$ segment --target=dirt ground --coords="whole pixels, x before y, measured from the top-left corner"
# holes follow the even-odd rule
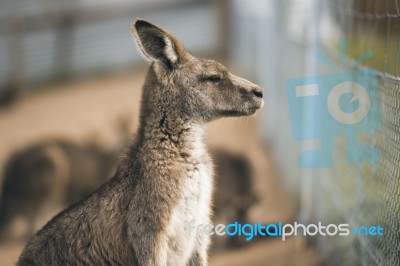
[[[120,116],[130,116],[132,122],[131,129],[133,133],[137,125],[140,94],[145,72],[145,70],[137,70],[83,80],[60,85],[52,85],[29,97],[21,98],[16,104],[9,108],[0,110],[0,171],[11,153],[29,144],[39,140],[54,137],[73,139],[77,141],[96,138],[106,146],[113,146],[117,140],[113,122]],[[262,117],[254,116],[250,118],[226,119],[214,122],[209,125],[207,141],[210,147],[222,147],[233,152],[245,154],[251,159],[255,172],[254,179],[255,189],[261,200],[259,204],[251,210],[251,219],[255,221],[270,222],[292,222],[295,217],[294,207],[282,188],[271,156],[259,140],[257,123]],[[243,248],[212,254],[210,260],[210,265],[214,266],[257,265],[318,265],[318,258],[316,250],[305,245],[304,239],[291,238],[284,242],[279,239],[275,238],[250,243]],[[24,243],[3,243],[0,247],[0,264],[5,266],[14,264],[19,255]]]

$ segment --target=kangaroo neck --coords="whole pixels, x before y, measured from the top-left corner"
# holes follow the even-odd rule
[[[185,154],[192,154],[197,149],[204,146],[204,139],[203,141],[204,130],[201,125],[189,120],[179,117],[167,110],[159,110],[161,111],[159,115],[154,114],[155,118],[143,119],[141,127],[141,135],[142,145],[145,151],[153,152],[155,149],[158,153],[172,155],[174,154],[181,156]]]
[[[141,150],[144,152],[155,152],[169,156],[173,155],[192,154],[194,150],[199,150],[199,146],[203,151],[204,143],[203,137],[204,131],[202,125],[189,117],[183,112],[182,108],[178,103],[179,95],[175,89],[166,87],[155,79],[154,73],[151,69],[144,87],[142,98],[139,130],[140,144],[144,149]]]

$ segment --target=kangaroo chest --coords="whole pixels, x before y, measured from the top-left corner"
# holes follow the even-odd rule
[[[179,265],[179,262],[185,261],[189,259],[199,241],[195,226],[193,225],[205,224],[209,223],[209,218],[212,188],[212,171],[210,163],[205,159],[201,159],[202,157],[207,158],[202,154],[194,154],[196,157],[185,166],[186,170],[186,176],[181,185],[181,195],[172,213],[168,229],[168,238],[170,250],[168,255],[171,265]]]

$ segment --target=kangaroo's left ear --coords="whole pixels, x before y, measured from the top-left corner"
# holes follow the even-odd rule
[[[169,33],[158,27],[146,21],[142,20],[136,20],[132,26],[132,32],[141,51],[149,60],[161,62],[165,67],[169,69],[173,69],[176,65],[184,60],[186,52],[185,51],[182,44],[173,36]]]

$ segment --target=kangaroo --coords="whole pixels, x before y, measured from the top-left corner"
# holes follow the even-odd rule
[[[172,34],[144,20],[136,20],[132,26],[132,31],[141,52],[151,63],[143,87],[139,124],[135,139],[127,148],[120,160],[115,176],[86,198],[63,211],[52,219],[28,242],[19,259],[18,265],[202,265],[207,265],[207,250],[210,241],[208,235],[190,232],[189,222],[194,220],[196,224],[205,224],[210,222],[211,196],[213,188],[212,173],[212,164],[203,140],[205,123],[222,117],[253,115],[263,104],[263,93],[260,87],[246,80],[233,75],[223,65],[211,60],[198,58],[185,51],[183,46]]]
[[[211,154],[215,167],[215,181],[218,191],[213,198],[213,222],[217,224],[229,221],[237,221],[242,224],[250,223],[249,209],[256,204],[259,200],[253,188],[254,171],[250,159],[246,156],[232,153],[222,149],[212,149]],[[213,250],[220,249],[238,248],[247,242],[244,237],[234,236],[236,237],[214,235],[212,239],[213,244],[212,246]]]
[[[15,153],[6,164],[3,179],[3,183],[0,198],[0,240],[8,240],[17,238],[15,233],[10,235],[10,227],[17,216],[26,218],[28,225],[22,238],[32,237],[39,217],[46,208],[49,213],[54,209],[65,207],[82,199],[94,191],[114,173],[118,158],[116,150],[108,150],[100,148],[96,143],[87,143],[79,145],[71,141],[60,139],[50,139],[52,140],[41,141]]]

